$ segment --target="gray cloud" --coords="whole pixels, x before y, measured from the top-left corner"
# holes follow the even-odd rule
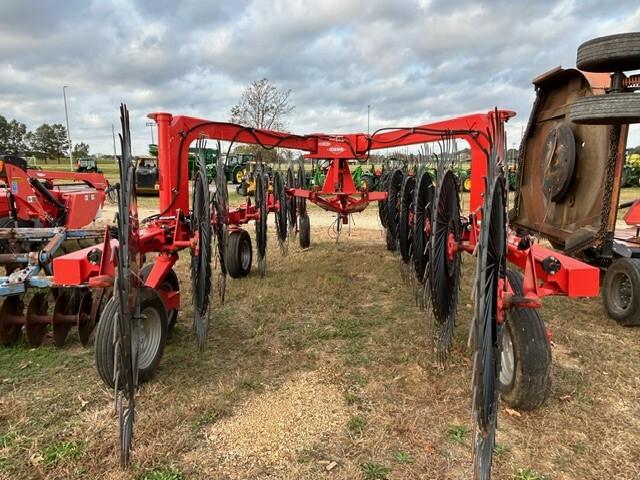
[[[118,102],[126,101],[131,108],[136,151],[143,152],[150,132],[145,125],[147,112],[162,110],[224,120],[246,84],[263,76],[291,90],[296,109],[289,123],[297,131],[366,131],[367,105],[372,105],[372,127],[418,124],[443,117],[500,107],[516,110],[519,115],[509,123],[509,132],[516,140],[529,113],[534,93],[530,79],[557,65],[574,66],[576,46],[588,38],[606,34],[640,29],[640,8],[635,0],[610,2],[568,0],[539,2],[498,0],[480,2],[471,0],[361,1],[331,0],[311,3],[291,0],[218,2],[153,0],[71,1],[64,2],[5,0],[0,6],[0,113],[6,117],[17,118],[33,129],[43,122],[63,122],[62,85],[69,85],[72,139],[90,143],[95,151],[111,151],[111,123],[117,123]],[[635,128],[629,143],[640,144],[640,136]]]

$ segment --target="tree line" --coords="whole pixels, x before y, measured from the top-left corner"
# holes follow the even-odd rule
[[[25,124],[13,119],[9,121],[0,114],[0,154],[6,154],[32,156],[46,163],[50,160],[58,160],[69,155],[69,146],[66,129],[61,123],[51,124],[44,123],[32,131],[28,131]],[[89,155],[89,147],[86,143],[80,142],[73,146],[73,158],[81,158]]]

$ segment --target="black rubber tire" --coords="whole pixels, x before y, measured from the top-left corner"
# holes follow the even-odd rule
[[[502,335],[510,335],[514,356],[513,377],[510,383],[506,385],[501,381],[501,397],[509,406],[521,410],[533,410],[539,408],[546,400],[550,394],[551,380],[551,348],[544,323],[537,310],[530,308],[513,308],[507,315],[505,328]],[[516,295],[523,295],[523,275],[518,271],[507,269],[507,278],[513,290]]]
[[[570,106],[570,120],[575,123],[580,124],[598,125],[609,124],[619,124],[640,123],[640,94],[630,92],[614,93],[576,98]]]
[[[308,215],[306,213],[299,216],[298,224],[299,226],[299,243],[301,248],[309,248],[310,244],[310,220]]]
[[[180,290],[179,281],[177,275],[172,268],[165,276],[160,285],[160,289],[168,292],[175,291],[179,292]],[[167,310],[167,316],[168,322],[167,326],[168,330],[168,336],[171,336],[176,324],[178,315],[178,309]],[[144,282],[153,267],[153,263],[149,263],[140,270],[140,276],[143,282]]]
[[[396,251],[397,247],[397,243],[395,238],[393,236],[389,228],[385,228],[385,237],[386,247],[388,251]]]
[[[227,266],[227,271],[232,278],[240,278],[245,277],[250,273],[252,264],[252,245],[249,233],[245,230],[234,230],[229,233],[226,256]],[[248,262],[243,262],[243,254],[248,254]]]
[[[112,297],[105,306],[97,326],[95,336],[95,356],[96,368],[100,377],[108,388],[115,389],[114,376],[114,347],[113,343],[115,322],[118,314],[118,305],[116,297]],[[161,325],[161,335],[158,348],[151,362],[143,368],[138,368],[138,380],[142,383],[151,379],[161,360],[166,342],[167,336],[167,314],[161,297],[155,290],[144,287],[141,291],[141,313],[151,308],[156,312]]]
[[[242,167],[238,166],[233,169],[231,178],[232,180],[232,184],[237,185],[241,183],[242,182],[237,181],[237,175],[240,170],[242,170]]]
[[[640,326],[640,259],[624,258],[618,258],[609,266],[605,274],[602,286],[602,292],[603,302],[608,315],[619,324],[625,326]],[[627,305],[623,305],[621,299],[619,298],[621,285],[620,281],[627,281],[631,297]]]
[[[607,73],[611,72],[635,70],[640,69],[640,32],[632,32],[606,36],[593,39],[582,44],[578,47],[576,65],[578,69],[589,72],[602,72]]]

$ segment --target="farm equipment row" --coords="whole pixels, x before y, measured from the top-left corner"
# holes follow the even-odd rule
[[[58,172],[28,169],[25,161],[19,157],[5,155],[0,157],[0,181],[4,185],[0,190],[0,263],[6,272],[5,276],[0,276],[0,295],[4,300],[0,309],[0,344],[6,345],[17,341],[24,326],[27,342],[33,346],[41,345],[50,324],[56,346],[62,346],[72,326],[77,326],[81,343],[86,346],[96,321],[100,299],[94,299],[88,289],[65,289],[41,290],[31,296],[25,312],[25,293],[29,287],[48,287],[48,282],[39,273],[50,275],[54,256],[81,243],[94,243],[103,237],[101,230],[84,229],[97,218],[106,198],[115,194],[102,174]],[[54,307],[50,314],[50,303]]]
[[[95,342],[96,367],[102,380],[116,392],[122,465],[128,463],[132,445],[136,395],[140,383],[151,378],[162,357],[167,336],[176,321],[180,306],[180,285],[174,267],[182,250],[189,250],[194,333],[199,351],[206,349],[213,285],[212,256],[219,267],[217,292],[224,302],[227,275],[240,278],[250,271],[254,251],[245,225],[254,222],[259,272],[264,275],[266,267],[268,214],[274,213],[277,239],[284,254],[289,235],[297,230],[301,247],[310,246],[310,225],[306,201],[336,214],[336,229],[348,223],[351,214],[363,211],[371,201],[379,201],[380,221],[385,228],[388,249],[399,251],[401,260],[416,283],[418,304],[432,309],[432,335],[437,359],[444,363],[451,348],[456,318],[463,252],[476,256],[476,273],[473,289],[475,308],[469,336],[473,351],[472,398],[474,430],[474,479],[490,478],[500,394],[509,405],[523,409],[539,408],[548,395],[551,356],[547,332],[537,310],[544,296],[592,297],[598,294],[600,269],[536,243],[534,232],[550,235],[544,221],[525,229],[528,204],[521,194],[529,190],[545,199],[543,213],[571,193],[571,138],[575,134],[586,143],[589,137],[572,124],[628,123],[639,120],[638,101],[628,93],[639,82],[618,72],[612,76],[607,94],[594,97],[588,89],[556,109],[570,112],[571,125],[555,112],[537,132],[545,141],[526,141],[518,167],[519,196],[513,214],[507,212],[508,171],[504,125],[515,113],[500,109],[413,127],[380,129],[372,134],[298,135],[163,113],[148,115],[158,125],[159,212],[142,220],[138,217],[134,160],[132,155],[128,110],[121,106],[122,128],[117,223],[100,231],[81,228],[85,219],[71,212],[80,195],[26,179],[32,190],[52,206],[33,210],[46,228],[0,230],[0,238],[15,246],[28,242],[26,250],[0,254],[0,260],[22,265],[0,280],[0,294],[8,296],[0,311],[0,330],[3,340],[13,341],[24,325],[30,343],[39,344],[51,323],[56,344],[63,343],[72,324],[77,324],[84,344],[97,322]],[[308,188],[303,163],[283,174],[275,171],[271,181],[260,168],[255,173],[255,198],[233,209],[229,205],[226,177],[217,174],[211,198],[205,154],[205,139],[300,150],[310,159],[327,159],[325,180]],[[381,177],[381,192],[354,182],[348,161],[365,158],[371,151],[436,142],[442,146],[435,174],[422,167],[415,172],[396,169]],[[459,140],[468,142],[471,153],[469,213],[461,211],[453,145]],[[619,145],[627,131],[618,125],[611,128],[605,178],[620,176]],[[53,254],[67,239],[100,237],[101,243],[59,256]],[[10,218],[15,222],[32,205],[28,197],[23,206],[9,179]],[[592,244],[595,237],[565,235],[565,252],[584,251],[567,248]],[[618,70],[617,64],[586,55],[582,68]],[[197,154],[190,189],[189,148],[195,141]],[[617,201],[619,189],[606,187],[605,208]],[[533,177],[528,177],[527,150],[539,161]],[[53,314],[49,314],[44,290],[51,289],[56,300]],[[35,292],[25,315],[22,302],[29,289]],[[222,155],[217,156],[216,170],[223,171]],[[64,199],[64,216],[56,193]],[[625,68],[633,66],[617,56]],[[586,43],[578,53],[591,50]],[[612,114],[611,103],[620,107]],[[624,109],[629,102],[636,110]]]

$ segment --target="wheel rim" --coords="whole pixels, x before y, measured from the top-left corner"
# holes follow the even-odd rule
[[[612,292],[611,299],[618,310],[627,311],[632,304],[633,300],[633,289],[631,280],[627,274],[623,272],[617,272],[612,281]]]
[[[471,189],[471,180],[470,178],[466,178],[464,181],[464,187],[465,191],[470,191]]]
[[[512,384],[514,378],[515,366],[515,358],[512,339],[509,328],[505,328],[502,337],[501,369],[499,379],[502,386],[508,386]]]
[[[162,336],[162,324],[159,313],[155,308],[147,307],[141,313],[142,318],[141,322],[139,346],[138,367],[142,370],[150,367],[154,360],[160,347]]]
[[[244,171],[242,170],[240,170],[236,172],[236,182],[239,183],[241,182],[244,175]]]

